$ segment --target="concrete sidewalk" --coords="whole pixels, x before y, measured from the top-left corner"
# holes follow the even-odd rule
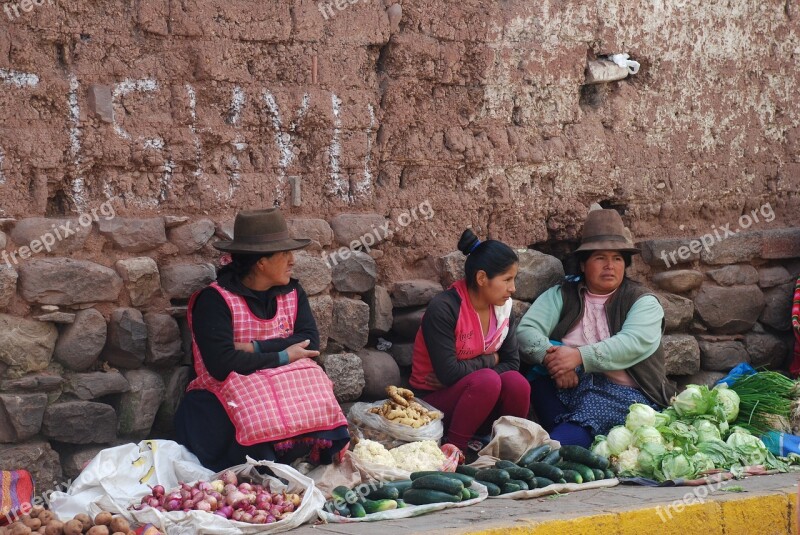
[[[389,535],[405,535],[413,533],[510,535],[591,534],[639,535],[653,533],[684,535],[699,533],[706,535],[764,535],[797,533],[796,516],[797,484],[800,474],[796,473],[752,477],[739,481],[731,481],[707,487],[653,488],[623,485],[607,489],[588,490],[557,496],[526,500],[490,499],[470,507],[445,510],[409,519],[379,522],[307,525],[291,532],[298,535],[322,534],[371,535],[377,533]],[[742,492],[732,492],[740,486]]]

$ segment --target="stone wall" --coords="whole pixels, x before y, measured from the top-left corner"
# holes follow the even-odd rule
[[[169,436],[171,416],[189,373],[185,306],[190,293],[213,278],[218,257],[210,242],[230,235],[232,218],[239,209],[280,204],[293,220],[293,232],[313,237],[314,245],[298,256],[296,269],[308,291],[327,347],[324,363],[343,402],[380,394],[378,385],[406,374],[411,341],[427,300],[455,277],[463,259],[452,251],[463,228],[560,256],[574,244],[590,203],[618,208],[638,239],[701,235],[708,229],[768,205],[774,216],[741,242],[742,258],[731,240],[681,266],[695,275],[637,262],[633,275],[669,292],[672,371],[692,377],[699,359],[708,370],[720,370],[747,353],[773,365],[789,341],[775,307],[783,307],[784,269],[795,275],[798,237],[789,227],[800,223],[798,75],[799,19],[791,2],[634,2],[630,0],[522,2],[379,0],[74,1],[45,0],[31,4],[9,3],[0,27],[0,232],[0,294],[0,465],[34,467],[41,485],[74,473],[101,446],[148,436]],[[516,306],[519,312],[562,272],[554,257],[531,251],[524,254]],[[640,73],[613,83],[588,85],[584,73],[589,61],[623,51],[642,64]],[[393,342],[389,356],[373,349],[381,337]],[[335,252],[360,240],[356,254]]]

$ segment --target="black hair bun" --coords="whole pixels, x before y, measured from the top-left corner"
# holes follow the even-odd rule
[[[471,229],[466,229],[462,234],[460,238],[457,246],[460,251],[465,255],[469,255],[473,250],[476,245],[480,242],[479,238],[475,235]]]

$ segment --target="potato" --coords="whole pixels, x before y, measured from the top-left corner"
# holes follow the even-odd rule
[[[80,520],[74,519],[65,523],[63,527],[63,535],[82,535],[83,531],[83,524]]]
[[[94,523],[98,526],[106,526],[110,525],[113,515],[108,512],[101,512],[95,516]]]
[[[41,526],[42,524],[40,519],[36,518],[32,518],[28,517],[27,519],[23,521],[23,524],[30,528],[31,528],[32,532],[34,530],[38,530]]]
[[[93,526],[93,521],[88,515],[84,513],[79,514],[75,515],[74,519],[79,520],[82,524],[83,528],[82,528],[85,533],[89,528]]]
[[[39,514],[37,518],[40,520],[45,527],[51,522],[56,519],[55,515],[52,511],[46,510]]]
[[[46,526],[45,535],[63,535],[64,522],[59,521],[54,519],[49,522]]]
[[[107,526],[101,525],[103,526],[94,526],[87,531],[85,535],[109,535],[109,529]]]
[[[39,514],[45,510],[44,506],[38,505],[37,506],[33,506],[29,514],[31,518],[38,518]]]
[[[9,532],[10,535],[31,535],[32,531],[31,529],[20,522],[16,522],[10,526],[12,527]]]
[[[112,533],[117,532],[121,532],[126,533],[130,530],[130,526],[128,522],[124,517],[120,516],[115,516],[112,520],[109,527]]]

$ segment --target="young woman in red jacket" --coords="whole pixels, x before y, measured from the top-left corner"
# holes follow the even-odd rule
[[[504,243],[494,240],[481,241],[467,228],[459,239],[458,249],[467,256],[465,263],[465,278],[454,283],[450,288],[434,297],[427,308],[415,340],[410,383],[420,397],[444,413],[447,441],[466,451],[473,436],[488,434],[495,419],[505,415],[527,418],[530,401],[530,384],[519,372],[519,353],[514,331],[510,330],[512,301],[519,259],[515,252]]]

